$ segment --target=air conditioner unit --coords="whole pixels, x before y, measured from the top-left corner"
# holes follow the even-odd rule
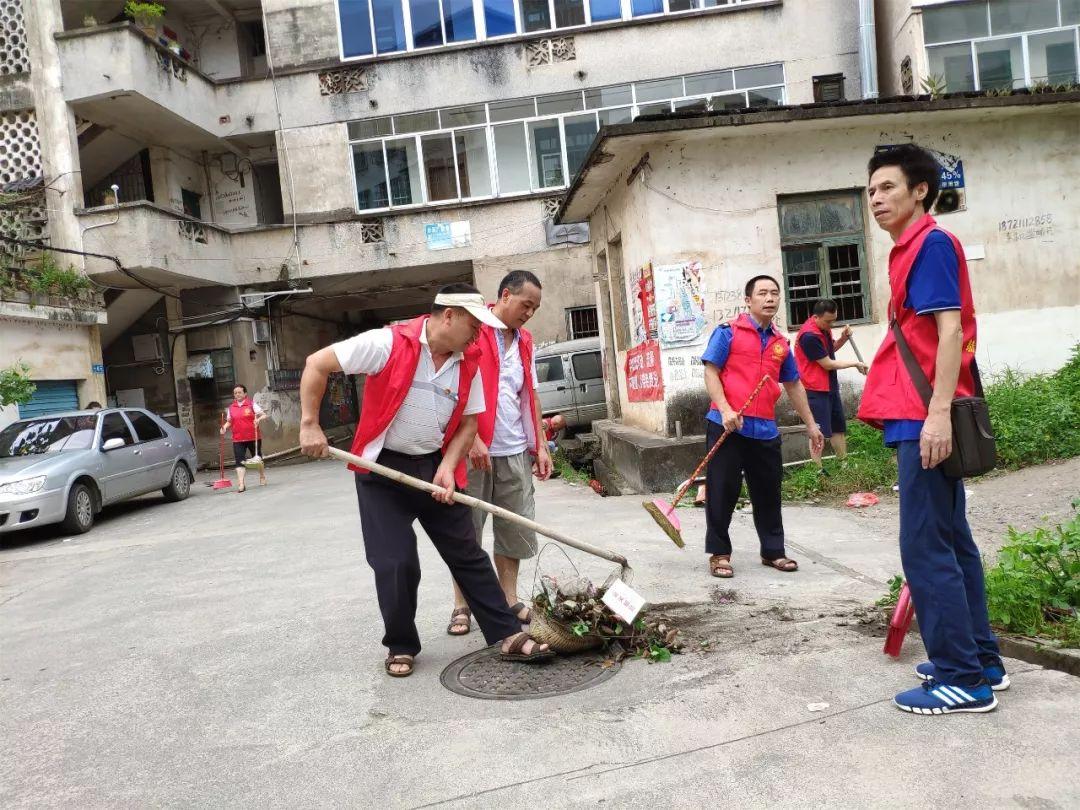
[[[133,357],[136,362],[159,360],[162,358],[162,350],[160,338],[159,334],[142,334],[132,336]]]
[[[270,325],[268,320],[252,320],[253,340],[257,343],[261,343],[265,344],[270,342]]]

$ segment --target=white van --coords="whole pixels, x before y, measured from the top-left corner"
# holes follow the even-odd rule
[[[549,345],[536,349],[537,387],[544,417],[562,414],[570,427],[589,427],[593,421],[606,418],[607,414],[600,337],[578,339]]]

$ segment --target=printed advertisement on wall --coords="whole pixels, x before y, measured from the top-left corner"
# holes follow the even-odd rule
[[[663,376],[661,370],[661,356],[659,344],[650,339],[628,350],[626,358],[625,369],[627,384],[627,394],[630,402],[643,402],[664,400]]]
[[[658,332],[660,346],[665,349],[698,345],[705,341],[707,324],[701,266],[699,261],[653,267],[653,277],[655,289],[656,309],[659,317]]]
[[[652,265],[646,264],[634,272],[631,281],[632,285],[631,290],[632,322],[634,330],[633,344],[636,345],[648,340],[656,341],[658,337],[655,295]]]

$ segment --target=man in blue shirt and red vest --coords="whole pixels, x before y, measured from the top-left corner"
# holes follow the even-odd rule
[[[775,419],[775,406],[783,386],[806,427],[812,448],[820,452],[824,438],[812,415],[787,340],[773,324],[780,300],[779,282],[769,276],[755,276],[745,285],[745,303],[750,311],[727,323],[720,324],[713,332],[703,356],[706,387],[713,404],[707,415],[706,447],[711,448],[725,431],[731,434],[708,464],[706,476],[706,547],[711,575],[726,578],[735,575],[730,561],[732,550],[729,527],[745,475],[753,511],[753,519],[760,543],[761,563],[787,573],[797,571],[797,562],[786,557],[781,508],[782,455],[780,434]],[[741,416],[739,411],[765,375],[770,378]]]
[[[841,369],[855,368],[865,375],[868,366],[858,361],[838,361],[835,354],[850,338],[852,331],[850,326],[845,326],[838,340],[833,341],[832,328],[838,316],[838,306],[834,300],[824,299],[815,302],[811,315],[802,326],[797,336],[794,353],[800,378],[806,391],[811,410],[824,436],[829,440],[838,459],[846,458],[846,416],[844,412],[837,371]],[[811,455],[816,464],[821,468],[822,450],[810,446]]]
[[[500,329],[504,326],[487,308],[478,290],[467,284],[450,284],[439,291],[430,314],[388,328],[371,330],[322,349],[308,357],[301,380],[301,449],[315,458],[327,456],[327,440],[317,420],[329,373],[367,374],[361,410],[351,453],[443,488],[431,495],[353,466],[367,561],[374,571],[376,591],[385,627],[383,642],[389,652],[383,667],[391,677],[404,677],[412,674],[420,643],[415,622],[420,571],[413,521],[418,521],[453,574],[489,645],[502,641],[502,653],[507,659],[532,662],[551,657],[551,651],[522,631],[521,622],[509,608],[490,560],[478,544],[470,508],[453,500],[454,489],[467,486],[466,454],[476,436],[478,415],[486,411],[476,343],[482,321]]]
[[[927,408],[912,381],[890,327],[871,365],[857,416],[884,431],[885,444],[897,448],[900,506],[900,554],[929,661],[915,667],[923,686],[897,694],[893,702],[904,711],[926,715],[992,711],[998,703],[994,693],[1010,684],[988,619],[981,557],[966,520],[964,480],[946,476],[939,466],[952,451],[951,403],[955,396],[971,396],[975,388],[976,321],[966,261],[959,241],[928,216],[939,190],[940,166],[931,154],[912,143],[876,153],[869,163],[869,200],[874,218],[895,242],[889,259],[890,321],[894,319],[934,392]]]

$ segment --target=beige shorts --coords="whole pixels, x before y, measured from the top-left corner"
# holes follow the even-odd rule
[[[532,475],[532,456],[527,451],[514,456],[491,458],[492,471],[469,470],[467,493],[530,519],[534,518],[534,489]],[[537,552],[537,540],[533,531],[496,516],[493,520],[495,554],[514,559],[532,558]],[[473,519],[478,541],[482,542],[482,532],[488,513],[478,509],[473,509]]]

